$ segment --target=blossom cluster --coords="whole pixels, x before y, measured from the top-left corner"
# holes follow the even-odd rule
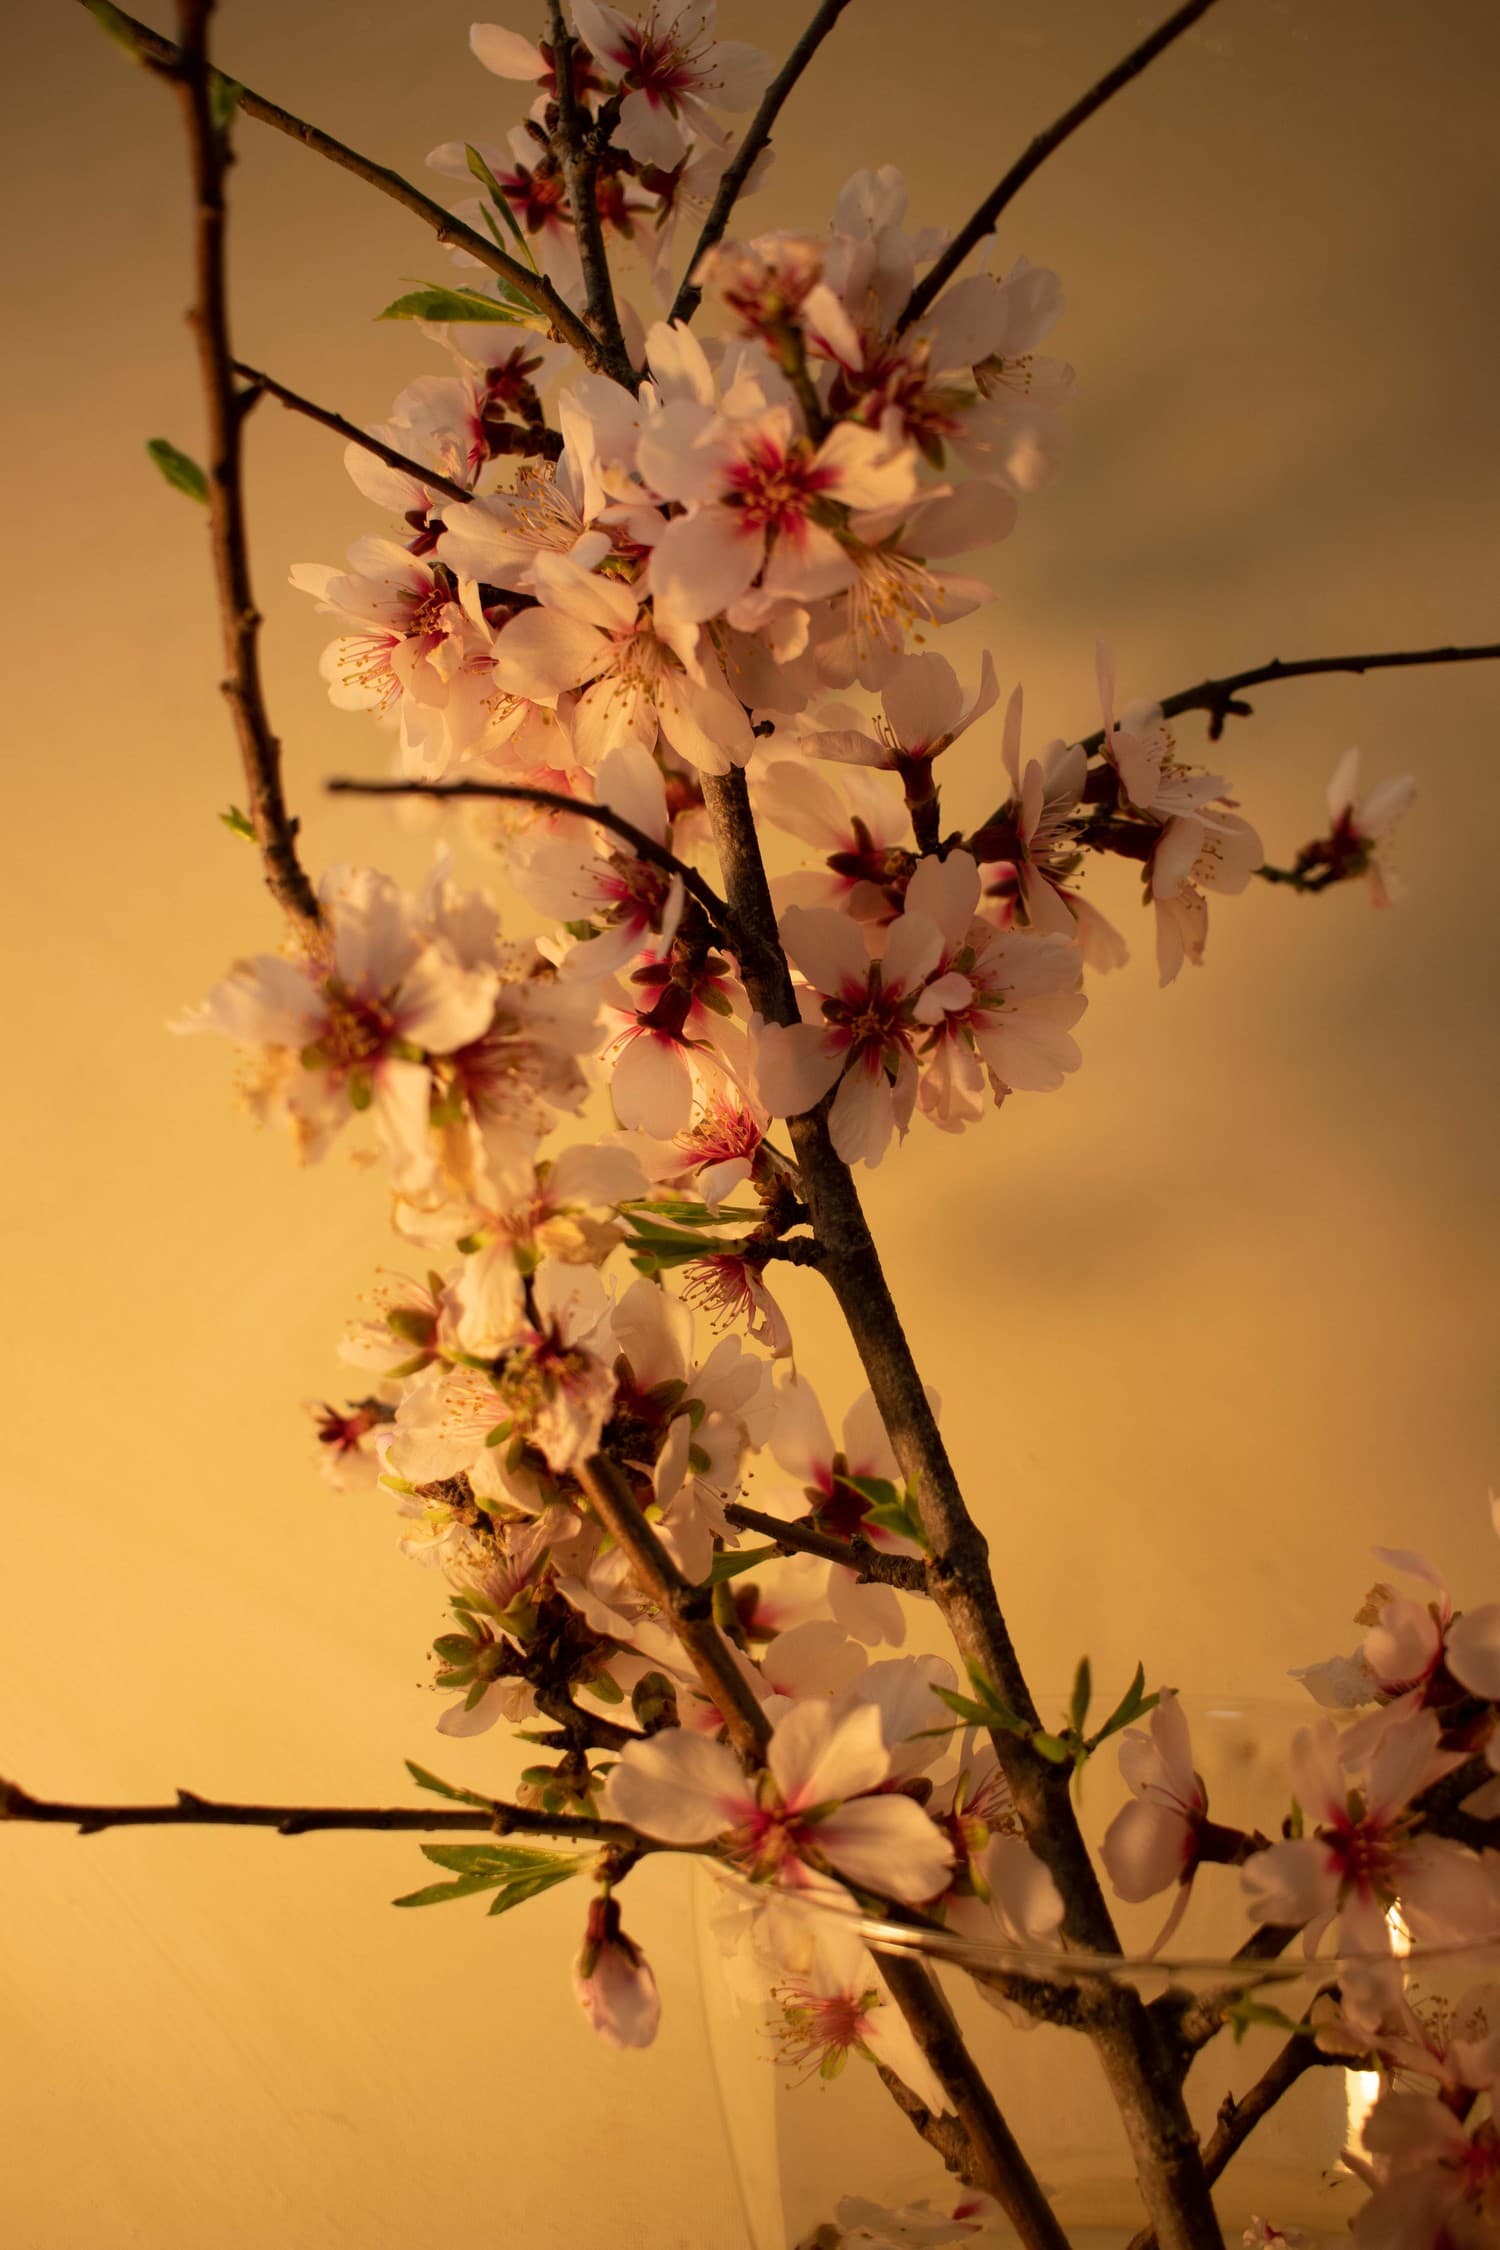
[[[917,1118],[957,1132],[1012,1095],[1055,1092],[1079,1065],[1085,975],[1123,962],[1125,941],[1081,887],[1092,854],[1139,865],[1163,983],[1204,956],[1209,898],[1245,891],[1264,854],[1225,777],[1192,765],[1155,704],[1117,705],[1112,658],[1099,654],[1100,735],[1022,753],[1022,688],[1005,697],[990,653],[967,683],[930,639],[992,598],[974,565],[1057,469],[1072,370],[1040,351],[1062,309],[1057,276],[1024,260],[953,280],[913,319],[907,304],[945,238],[908,227],[904,184],[890,168],[855,175],[822,233],[720,241],[696,266],[710,333],[673,318],[664,280],[678,226],[723,176],[731,113],[764,89],[766,58],[716,39],[703,0],[627,17],[595,0],[573,0],[570,101],[592,139],[599,213],[610,241],[639,247],[642,305],[620,305],[634,383],[576,364],[510,296],[435,327],[453,371],[416,379],[374,433],[405,469],[350,446],[350,474],[386,519],[337,566],[299,565],[293,578],[337,623],[323,666],[333,704],[383,721],[402,777],[492,788],[466,839],[494,852],[540,935],[514,937],[445,851],[415,896],[375,869],[334,868],[295,950],[239,962],[184,1024],[233,1041],[249,1106],[317,1161],[346,1130],[373,1132],[404,1254],[342,1341],[364,1395],[317,1414],[330,1481],[392,1497],[403,1550],[441,1575],[453,1615],[434,1645],[447,1736],[510,1722],[560,1756],[527,1769],[526,1802],[710,1857],[723,1879],[725,1940],[762,1986],[788,2063],[830,2076],[854,2053],[879,2061],[934,2111],[944,2090],[846,1909],[875,1901],[1000,1948],[1057,1952],[1066,1907],[947,1663],[905,1653],[899,1594],[924,1568],[921,1514],[872,1394],[853,1400],[835,1435],[766,1276],[777,1263],[817,1262],[799,1150],[815,1131],[845,1165],[878,1165]],[[1131,1800],[1104,1838],[1103,1864],[1126,1901],[1172,1892],[1174,1928],[1202,1863],[1238,1866],[1252,1922],[1294,1926],[1369,1964],[1343,1982],[1340,2023],[1371,2052],[1400,2031],[1387,1910],[1424,1941],[1500,1933],[1497,1855],[1429,1833],[1415,1802],[1493,1731],[1500,1676],[1494,1621],[1392,1602],[1338,1683],[1377,1708],[1343,1735],[1322,1720],[1292,1752],[1303,1833],[1272,1843],[1211,1822],[1173,1697],[1124,1746]],[[511,30],[477,25],[477,59],[535,96],[507,143],[435,155],[486,190],[470,216],[507,229],[571,305],[585,301],[578,231],[558,142],[557,55]],[[606,1470],[716,1617],[766,1745],[747,1763],[723,1706],[595,1502]],[[655,2035],[660,1996],[620,1913],[620,1867],[605,1853],[574,1976],[579,2003],[601,2037],[635,2047]],[[709,812],[739,777],[758,829],[778,837],[772,899],[789,1003],[769,1006],[760,944],[718,896]],[[1386,896],[1380,851],[1408,785],[1358,796],[1347,760],[1334,780],[1330,833],[1297,862],[1311,884],[1368,873]],[[1006,796],[978,825],[945,824],[940,759],[994,714]],[[829,2240],[940,2243],[974,2235],[986,2215],[977,2201],[945,2214],[850,2205]],[[1365,2161],[1382,2211],[1439,2129],[1383,2105]],[[1455,2084],[1479,2088],[1466,2032]],[[1451,2101],[1442,2132],[1475,2135]],[[1093,1755],[1078,1726],[1059,1754]]]

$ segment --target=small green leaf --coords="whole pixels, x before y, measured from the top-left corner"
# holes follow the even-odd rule
[[[423,319],[439,323],[476,322],[484,321],[514,325],[518,321],[515,309],[482,292],[431,285],[425,285],[391,302],[377,317],[382,320]]]
[[[194,460],[163,438],[153,438],[147,442],[148,454],[169,484],[205,506],[208,500],[208,487],[204,472]]]
[[[535,1869],[527,1874],[514,1880],[498,1891],[488,1911],[491,1916],[507,1912],[577,1873],[582,1864],[580,1859]]]
[[[493,1799],[456,1785],[450,1784],[415,1762],[405,1760],[406,1770],[418,1786],[451,1801],[491,1810],[493,1805]]]
[[[245,90],[243,85],[217,70],[211,70],[209,78],[209,100],[211,117],[215,127],[222,135],[239,105]]]
[[[1236,2044],[1241,2043],[1247,2030],[1254,2026],[1267,2026],[1291,2035],[1310,2034],[1311,2026],[1292,2019],[1282,2010],[1260,2002],[1246,1994],[1237,1997],[1224,2008],[1224,2019],[1233,2028]]]
[[[229,808],[218,816],[223,824],[233,833],[253,843],[255,839],[255,832],[252,824],[247,815],[237,806],[231,804]]]
[[[925,1549],[927,1543],[912,1495],[884,1479],[852,1476],[844,1480],[866,1501],[864,1520],[867,1525],[907,1539]]]
[[[766,1562],[780,1558],[781,1550],[773,1544],[756,1548],[723,1552],[715,1556],[710,1573],[710,1584],[719,1585]]]
[[[1143,1664],[1138,1664],[1134,1677],[1121,1700],[1104,1724],[1088,1741],[1086,1747],[1090,1753],[1109,1737],[1156,1707],[1160,1699],[1158,1692],[1148,1696],[1143,1693],[1145,1676]]]
[[[450,1882],[435,1884],[396,1898],[391,1903],[398,1907],[419,1907],[451,1901],[481,1893],[494,1887],[491,1879],[481,1876],[470,1876]]]
[[[1067,1763],[1073,1755],[1072,1744],[1064,1739],[1039,1728],[1030,1733],[1029,1739],[1033,1748],[1048,1762],[1057,1765]]]
[[[999,1719],[992,1708],[946,1689],[934,1688],[933,1693],[968,1725],[985,1728],[1006,1723]],[[1026,1731],[1018,1723],[1007,1730],[1019,1733]]]
[[[517,246],[525,263],[535,272],[536,262],[526,238],[509,205],[506,193],[481,153],[473,145],[466,144],[466,160],[471,174],[487,188],[502,220]]]
[[[1079,1662],[1075,1676],[1069,1710],[1070,1725],[1076,1733],[1082,1733],[1092,1695],[1091,1667],[1088,1657],[1084,1656]]]
[[[85,0],[85,5],[104,31],[130,54],[134,60],[142,62],[149,60],[149,55],[130,20],[109,0]]]

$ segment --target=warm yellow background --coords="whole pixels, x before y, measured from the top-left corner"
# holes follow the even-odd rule
[[[225,1794],[377,1802],[401,1791],[403,1754],[488,1786],[512,1770],[495,1739],[439,1744],[424,1656],[441,1589],[397,1558],[385,1509],[319,1483],[298,1399],[341,1384],[332,1344],[386,1242],[376,1181],[339,1161],[304,1175],[231,1109],[227,1054],[167,1038],[164,1021],[275,928],[250,857],[214,817],[236,793],[200,521],[145,462],[152,433],[197,448],[181,148],[173,104],[62,0],[7,34],[7,478],[11,1212],[1,1766],[39,1792],[160,1797],[178,1782]],[[1313,833],[1335,756],[1358,739],[1372,775],[1414,768],[1423,796],[1401,844],[1411,903],[1383,919],[1355,891],[1312,902],[1263,889],[1214,911],[1210,966],[1159,996],[1128,872],[1108,887],[1138,949],[1130,972],[1095,988],[1080,1079],[954,1143],[922,1130],[871,1185],[874,1214],[1036,1677],[1060,1680],[1084,1647],[1111,1683],[1136,1659],[1179,1684],[1273,1690],[1288,1665],[1346,1643],[1374,1541],[1425,1545],[1473,1599],[1494,1594],[1492,1352],[1494,874],[1500,674],[1479,670],[1273,688],[1224,753],[1274,853]],[[1496,15],[1486,0],[1231,0],[1026,190],[1003,244],[1061,268],[1082,389],[1066,476],[993,560],[1000,601],[953,642],[1025,677],[1034,729],[1089,729],[1094,634],[1113,637],[1126,691],[1161,691],[1274,654],[1496,636]],[[0,2237],[20,2250],[415,2250],[430,2243],[738,2250],[677,1890],[651,1867],[630,1888],[669,2005],[656,2050],[618,2059],[594,2044],[565,1994],[580,1899],[565,1890],[490,1930],[479,1907],[400,1917],[384,1902],[421,1878],[411,1840],[13,1832],[2,1838]],[[901,161],[922,221],[950,219],[1151,20],[1136,0],[857,0],[789,114],[756,224],[816,225],[857,162]],[[406,276],[441,277],[445,258],[401,212],[250,124],[235,180],[237,341],[243,354],[357,418],[382,414],[401,381],[438,364],[414,332],[369,323]],[[460,7],[247,0],[223,9],[226,66],[415,176],[437,139],[495,137],[520,104],[468,59]],[[317,790],[330,771],[383,769],[379,738],[328,708],[314,666],[325,629],[284,575],[374,525],[326,436],[265,406],[252,427],[253,498],[270,683],[313,864],[352,855],[419,872],[430,845]],[[853,1367],[814,1283],[790,1289],[812,1367],[841,1401]],[[994,731],[951,762],[954,816],[987,810],[999,770]],[[804,5],[739,0],[725,28],[783,51]]]

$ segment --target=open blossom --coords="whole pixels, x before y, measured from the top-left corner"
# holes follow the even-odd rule
[[[1377,2017],[1388,1987],[1379,1969],[1391,1956],[1390,1908],[1399,1904],[1402,1920],[1416,1944],[1453,1945],[1483,1941],[1500,1932],[1500,1891],[1494,1865],[1456,1843],[1423,1832],[1412,1804],[1425,1788],[1462,1762],[1462,1754],[1439,1751],[1439,1722],[1433,1713],[1402,1703],[1376,1713],[1341,1736],[1327,1717],[1295,1734],[1288,1760],[1308,1833],[1252,1854],[1241,1870],[1248,1911],[1256,1922],[1304,1928],[1304,1949],[1311,1955],[1331,1927],[1336,1951],[1371,1957],[1370,1975],[1343,1974],[1344,2012],[1360,2024]]]
[[[753,419],[673,427],[674,444],[660,423],[650,446],[642,445],[642,472],[663,499],[683,502],[689,511],[667,525],[652,551],[648,578],[658,605],[673,617],[693,624],[727,612],[731,623],[758,624],[778,601],[808,601],[851,585],[856,572],[837,530],[843,510],[853,511],[852,531],[858,536],[863,512],[900,508],[916,496],[915,456],[877,432],[839,423],[817,447],[797,432],[792,409],[774,405]],[[762,582],[757,603],[743,602],[757,578]]]
[[[1302,856],[1305,864],[1328,867],[1341,875],[1366,873],[1374,905],[1387,907],[1401,896],[1400,884],[1383,861],[1380,847],[1414,801],[1417,786],[1410,776],[1390,777],[1357,796],[1360,752],[1352,747],[1341,759],[1328,785],[1327,798],[1331,827],[1329,836]]]
[[[712,113],[715,108],[738,112],[756,105],[773,70],[770,59],[749,44],[714,39],[715,0],[653,0],[642,18],[631,18],[598,0],[574,0],[572,12],[579,32],[591,51],[596,71],[624,90],[614,138],[637,161],[669,170],[687,153],[693,137],[716,142],[727,137]]]
[[[910,816],[898,785],[889,775],[856,765],[832,776],[802,757],[774,756],[762,767],[752,768],[751,793],[757,816],[814,848],[823,865],[772,876],[772,893],[779,910],[791,905],[845,909],[856,921],[885,923],[899,913],[912,863]],[[792,736],[797,747],[816,748],[819,737]],[[779,735],[767,748],[778,749],[783,738]]]
[[[760,1032],[755,1068],[758,1096],[772,1116],[801,1115],[837,1085],[828,1120],[834,1147],[845,1162],[879,1163],[894,1132],[905,1135],[918,1094],[916,1051],[921,1032],[914,1005],[943,951],[940,929],[928,916],[908,911],[891,924],[880,961],[872,961],[858,927],[845,916],[830,910],[792,907],[780,918],[783,944],[810,987],[805,1007],[823,1017],[793,1026],[766,1024]]]
[[[883,717],[873,735],[863,728],[828,724],[829,713],[820,714],[821,725],[805,734],[806,748],[819,757],[895,771],[909,784],[921,779],[931,789],[925,769],[995,704],[999,695],[992,657],[984,652],[977,689],[966,698],[954,669],[943,656],[930,651],[904,656],[891,671],[882,688]]]
[[[1265,857],[1260,838],[1248,822],[1228,805],[1216,804],[1169,820],[1147,866],[1148,894],[1156,911],[1158,972],[1162,986],[1174,980],[1184,961],[1201,966],[1207,934],[1207,891],[1236,895],[1243,892]]]
[[[1152,1949],[1157,1951],[1175,1930],[1188,1905],[1207,1818],[1207,1793],[1193,1765],[1188,1727],[1174,1692],[1165,1690],[1151,1715],[1149,1734],[1133,1727],[1124,1733],[1120,1753],[1121,1772],[1132,1792],[1132,1801],[1113,1818],[1099,1851],[1117,1895],[1134,1904],[1176,1886],[1172,1910]]]
[[[593,766],[616,745],[632,744],[649,751],[661,740],[688,763],[719,774],[747,757],[751,740],[746,714],[727,689],[718,656],[700,631],[663,638],[635,588],[594,568],[609,550],[604,534],[589,533],[569,555],[539,554],[532,570],[540,605],[521,611],[495,641],[495,678],[500,687],[536,702],[553,702],[566,691],[583,690],[571,718],[575,748],[582,761]]]
[[[806,1970],[789,1976],[772,1993],[776,2011],[773,2032],[779,2059],[806,2075],[816,2074],[826,2081],[838,2075],[853,2051],[891,2070],[913,2094],[937,2114],[945,2104],[944,2092],[898,2008],[892,2003],[874,1958],[855,1932],[835,1926],[823,1932]]]
[[[416,904],[374,870],[334,869],[320,888],[327,935],[322,952],[296,960],[264,955],[238,962],[199,1009],[178,1020],[178,1030],[215,1030],[249,1052],[248,1098],[257,1113],[288,1125],[304,1158],[321,1157],[348,1116],[368,1109],[399,1190],[410,1191],[423,1185],[433,1168],[428,1126],[433,1077],[430,1063],[482,1037],[493,1013],[499,980],[495,968],[463,962],[453,947],[423,928]]]
[[[754,1882],[810,1888],[820,1862],[864,1886],[910,1904],[922,1904],[944,1888],[953,1848],[910,1796],[877,1793],[891,1770],[878,1710],[868,1703],[842,1709],[821,1701],[796,1704],[774,1727],[766,1754],[767,1772],[748,1778],[733,1751],[702,1736],[679,1730],[626,1746],[606,1785],[604,1801],[610,1814],[663,1841],[691,1845],[722,1839],[729,1859]]]
[[[1472,2113],[1463,2121],[1435,2094],[1391,2087],[1384,2091],[1363,2128],[1363,2153],[1346,2152],[1345,2159],[1376,2191],[1351,2225],[1356,2250],[1485,2250],[1500,2237],[1500,2136],[1493,2117]]]
[[[578,942],[563,960],[564,975],[602,978],[625,970],[650,937],[669,944],[682,912],[682,880],[636,854],[630,844],[597,826],[576,819],[558,823],[515,856],[514,877],[519,892],[541,911],[566,924],[590,922],[597,933]],[[594,780],[594,801],[611,809],[660,846],[669,845],[671,828],[663,776],[655,761],[635,745],[623,745],[605,754]]]

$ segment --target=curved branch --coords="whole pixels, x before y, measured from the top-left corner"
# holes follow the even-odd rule
[[[914,1557],[886,1555],[861,1536],[847,1540],[821,1532],[802,1522],[787,1522],[735,1501],[725,1504],[725,1516],[737,1527],[766,1537],[785,1553],[805,1553],[849,1569],[860,1582],[879,1582],[911,1594],[928,1594],[925,1565]]]
[[[472,491],[434,469],[428,468],[393,448],[332,410],[319,406],[262,371],[236,359],[231,362],[232,371],[243,379],[248,388],[238,396],[238,407],[243,415],[262,393],[276,398],[284,407],[301,414],[366,451],[390,467],[414,478],[426,487],[463,503],[474,498]]]
[[[281,779],[281,746],[270,725],[260,671],[258,638],[261,621],[252,590],[243,485],[242,406],[235,393],[228,319],[225,247],[227,223],[224,176],[229,157],[226,136],[214,119],[207,42],[213,0],[181,0],[182,49],[171,49],[188,131],[195,202],[195,305],[190,317],[197,343],[209,434],[207,489],[210,532],[227,673],[222,689],[232,709],[249,798],[249,816],[271,894],[306,940],[316,934],[320,921],[318,902],[296,849],[297,822],[287,811]]]
[[[324,785],[330,793],[373,796],[414,795],[437,799],[487,799],[534,804],[544,809],[584,819],[618,836],[641,858],[678,877],[724,938],[738,950],[739,939],[735,917],[727,904],[696,871],[608,806],[585,802],[539,787],[470,781],[432,782],[417,780],[368,781],[351,778],[333,778]]]
[[[1209,738],[1218,741],[1229,716],[1253,716],[1253,707],[1240,700],[1244,690],[1285,680],[1329,674],[1363,674],[1371,671],[1500,659],[1499,642],[1490,644],[1448,645],[1429,649],[1375,652],[1344,656],[1285,661],[1278,659],[1223,678],[1207,679],[1163,699],[1159,707],[1166,718],[1201,709],[1211,713]],[[1082,747],[1092,755],[1103,748],[1106,737],[1102,729],[1082,739]]]
[[[389,167],[382,166],[250,88],[241,87],[238,106],[257,121],[264,122],[393,199],[431,228],[441,243],[458,248],[501,277],[547,319],[558,339],[570,345],[591,368],[601,368],[604,358],[598,341],[546,279],[509,255]],[[112,18],[128,33],[139,57],[157,69],[175,75],[184,63],[184,50],[125,12],[115,8]]]
[[[1037,136],[966,223],[911,294],[895,326],[898,334],[924,313],[979,241],[994,231],[998,217],[1051,153],[1205,14],[1215,0],[1188,0],[1049,128]]]
[[[704,255],[721,241],[736,203],[755,164],[767,144],[781,108],[850,0],[824,0],[767,90],[739,146],[724,173],[692,253],[669,315],[670,322],[690,322],[699,305],[702,289],[692,280]]]

